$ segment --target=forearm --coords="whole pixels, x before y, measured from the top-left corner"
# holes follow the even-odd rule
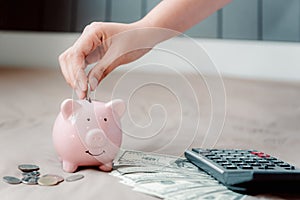
[[[185,31],[206,18],[219,9],[228,4],[232,0],[164,0],[160,3],[144,17],[141,21],[143,23],[147,26],[153,27],[157,27],[169,29],[179,32],[183,32]]]

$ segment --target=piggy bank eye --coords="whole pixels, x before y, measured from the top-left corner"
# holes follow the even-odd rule
[[[87,118],[87,121],[90,121],[90,118]]]
[[[107,118],[104,118],[105,123],[107,120]]]

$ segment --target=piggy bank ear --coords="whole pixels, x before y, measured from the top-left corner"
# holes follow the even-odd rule
[[[65,99],[61,105],[61,112],[65,120],[66,119],[67,119],[81,107],[81,105],[77,102],[71,99],[66,99],[66,101]]]
[[[105,107],[110,108],[121,117],[124,113],[126,109],[126,106],[124,101],[120,99],[115,99],[105,104]]]

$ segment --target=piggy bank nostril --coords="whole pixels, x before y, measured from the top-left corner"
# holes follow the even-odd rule
[[[105,123],[107,120],[107,118],[104,118]]]
[[[100,130],[99,129],[95,129],[90,131],[86,134],[86,136],[85,141],[87,146],[93,148],[99,148],[104,146],[102,145],[105,145],[104,133]]]

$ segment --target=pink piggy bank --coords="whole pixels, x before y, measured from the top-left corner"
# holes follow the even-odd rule
[[[62,163],[63,170],[67,172],[75,172],[79,166],[99,166],[100,169],[104,171],[110,171],[112,168],[112,162],[119,150],[122,140],[122,133],[120,125],[120,119],[125,110],[125,104],[123,100],[117,99],[111,101],[107,103],[97,101],[79,100],[66,99],[61,105],[61,111],[56,119],[53,129],[53,138],[54,146],[59,156],[59,158]]]

